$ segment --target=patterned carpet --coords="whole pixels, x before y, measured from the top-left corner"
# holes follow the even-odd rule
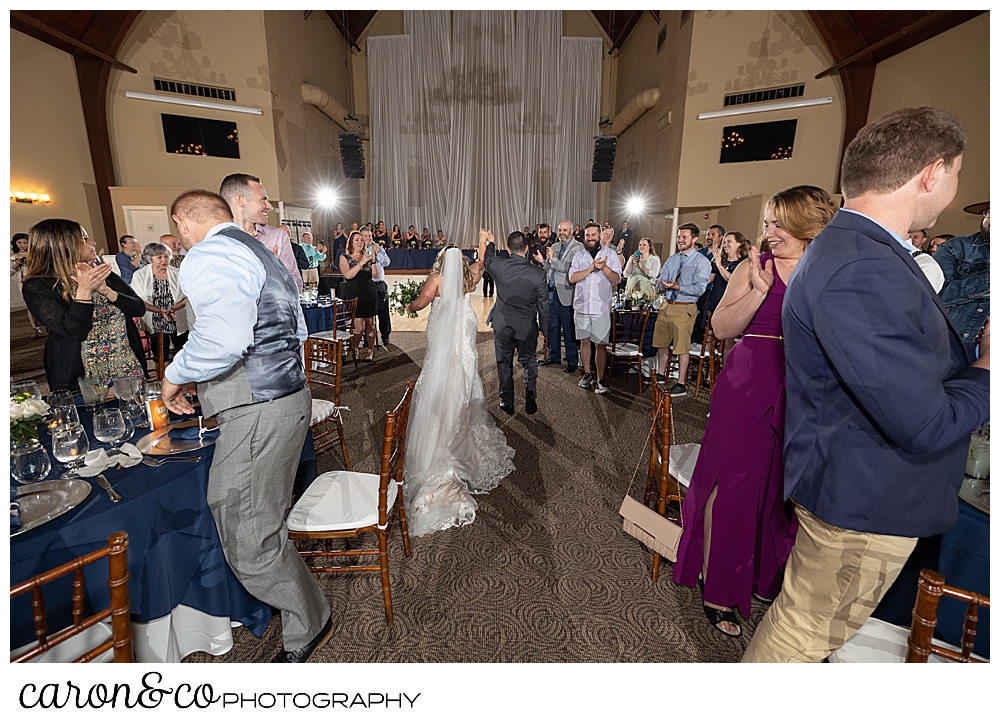
[[[698,592],[673,584],[667,562],[656,584],[650,580],[651,552],[623,532],[618,509],[636,464],[642,460],[633,495],[643,493],[648,451],[643,452],[651,413],[648,391],[639,397],[635,375],[617,377],[605,398],[576,386],[580,374],[567,375],[558,367],[540,368],[538,414],[524,416],[519,366],[515,368],[517,414],[511,418],[499,412],[492,334],[479,334],[480,369],[489,405],[515,453],[516,470],[494,492],[477,498],[480,507],[474,524],[413,540],[413,558],[404,558],[398,527],[390,539],[390,567],[395,626],[386,628],[378,573],[319,578],[333,608],[334,636],[313,660],[320,662],[738,662],[765,610],[757,601],[739,639],[725,638],[706,622]],[[377,353],[375,362],[356,371],[348,364],[342,389],[352,466],[361,472],[376,472],[385,412],[399,401],[406,382],[417,378],[425,350],[425,335],[418,332],[395,332],[390,347]],[[280,623],[276,618],[259,641],[243,628],[234,629],[235,648],[224,656],[189,655],[185,662],[261,662],[270,660],[281,646]],[[11,372],[15,379],[32,378],[41,381],[41,341],[32,339],[23,313],[12,315]],[[674,402],[677,443],[700,441],[709,407],[705,392],[696,400],[690,395]],[[340,452],[328,451],[319,458],[319,471],[341,468]]]

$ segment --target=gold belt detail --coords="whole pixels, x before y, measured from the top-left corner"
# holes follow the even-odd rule
[[[783,340],[783,336],[779,335],[777,336],[773,335],[761,334],[743,334],[742,336],[745,338],[749,337],[756,338],[766,338],[770,339]]]

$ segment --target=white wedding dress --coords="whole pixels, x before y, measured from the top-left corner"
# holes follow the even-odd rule
[[[476,346],[477,318],[464,287],[463,263],[460,249],[448,249],[439,280],[440,296],[434,299],[427,327],[427,349],[421,373],[415,386],[407,434],[404,470],[404,487],[409,534],[415,537],[473,522],[478,505],[472,495],[489,492],[514,470],[514,452],[488,412],[479,372]]]

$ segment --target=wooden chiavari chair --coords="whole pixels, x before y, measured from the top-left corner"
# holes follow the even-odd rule
[[[380,475],[364,474],[351,471],[336,471],[323,474],[310,485],[288,515],[287,522],[290,537],[307,563],[312,558],[342,558],[350,556],[378,556],[378,564],[309,566],[314,573],[380,572],[387,624],[392,627],[393,619],[388,562],[388,535],[392,522],[399,521],[406,557],[412,557],[402,488],[406,433],[414,384],[410,381],[398,406],[386,414]],[[378,549],[357,549],[331,550],[332,539],[352,538],[368,532],[377,533]],[[307,540],[322,540],[323,549],[300,549]]]
[[[311,427],[316,453],[321,453],[339,442],[342,452],[346,470],[351,469],[347,450],[344,429],[340,409],[340,396],[341,374],[343,362],[343,342],[338,339],[328,339],[315,335],[310,335],[305,342],[306,374],[310,389],[315,385],[332,389],[333,401],[314,398],[312,402],[313,414]]]
[[[643,381],[641,372],[642,360],[642,347],[645,337],[646,328],[650,315],[650,309],[644,310],[612,310],[612,335],[607,357],[606,380],[610,382],[613,370],[617,366],[636,367],[640,394],[643,392]]]
[[[986,662],[972,657],[978,619],[978,608],[983,607],[989,609],[990,601],[988,597],[972,592],[946,585],[943,577],[936,571],[925,569],[920,572],[918,583],[918,590],[913,613],[911,629],[907,642],[906,663],[927,663],[929,655],[936,655],[955,662]],[[932,640],[937,621],[937,611],[941,596],[954,598],[968,603],[961,643],[961,653],[934,644]]]
[[[35,633],[38,644],[21,652],[9,661],[15,663],[29,661],[83,633],[107,618],[111,619],[111,637],[73,660],[73,662],[89,662],[112,648],[115,663],[134,662],[128,583],[129,578],[127,557],[128,537],[126,532],[122,531],[110,535],[107,546],[11,587],[11,598],[31,591]],[[71,573],[75,574],[72,585],[72,625],[49,636],[42,585]],[[108,557],[110,606],[84,619],[85,582],[83,567]]]

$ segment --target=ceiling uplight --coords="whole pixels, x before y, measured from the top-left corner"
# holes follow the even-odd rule
[[[317,200],[320,205],[326,207],[331,207],[336,205],[337,197],[335,192],[331,189],[321,189],[317,195]]]
[[[640,198],[634,197],[627,202],[627,209],[630,214],[635,214],[642,213],[644,206],[644,201]]]

